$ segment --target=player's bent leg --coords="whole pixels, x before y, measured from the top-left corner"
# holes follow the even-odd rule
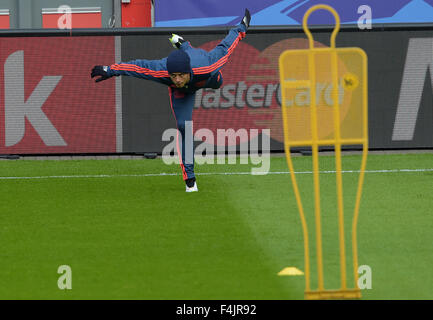
[[[245,37],[247,30],[250,25],[251,16],[249,10],[245,8],[245,13],[239,25],[231,29],[228,34],[214,49],[209,52],[209,56],[210,56],[213,63],[217,61],[225,56],[230,55],[232,50],[236,47],[237,43]]]
[[[240,40],[244,38],[246,34],[246,27],[242,24],[231,29],[225,38],[212,50],[208,53],[210,60],[211,64],[216,62],[225,57],[229,56],[238,44]]]

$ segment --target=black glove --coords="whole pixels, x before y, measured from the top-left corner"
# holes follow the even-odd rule
[[[95,82],[99,82],[110,78],[112,76],[109,76],[107,72],[108,68],[107,66],[94,66],[91,73],[91,78],[93,78],[99,76],[99,78],[95,79]]]
[[[241,23],[245,25],[245,26],[247,30],[250,25],[250,22],[251,18],[250,13],[248,9],[245,9],[245,14],[241,22]]]

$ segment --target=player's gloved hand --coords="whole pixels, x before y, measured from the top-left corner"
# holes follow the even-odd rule
[[[99,82],[110,78],[111,76],[108,75],[107,70],[108,72],[108,67],[106,66],[94,66],[91,73],[91,78],[98,77],[99,75],[99,78],[95,79],[95,82]]]
[[[243,18],[241,22],[241,24],[244,24],[247,30],[249,28],[250,24],[250,22],[251,18],[250,13],[248,9],[245,9],[245,13]]]

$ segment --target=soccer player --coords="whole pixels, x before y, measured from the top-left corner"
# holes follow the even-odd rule
[[[192,130],[191,126],[185,126],[185,121],[192,121],[192,114],[196,91],[205,88],[219,89],[223,82],[220,70],[228,60],[231,54],[236,47],[240,40],[244,38],[251,21],[249,10],[245,9],[245,14],[240,24],[230,30],[228,34],[215,48],[208,52],[202,49],[194,48],[180,36],[173,34],[169,40],[176,50],[170,53],[168,57],[158,60],[151,60],[139,59],[124,63],[122,62],[108,66],[96,66],[92,69],[91,78],[96,77],[95,82],[103,81],[113,76],[125,75],[158,82],[168,86],[171,105],[172,110],[176,120],[178,130],[181,134],[182,150],[178,150],[180,156],[180,164],[186,185],[186,192],[198,191],[194,170],[194,159],[193,150],[185,150],[186,145],[192,146],[194,142],[186,143],[185,137],[193,137],[192,132],[187,135],[185,130]]]

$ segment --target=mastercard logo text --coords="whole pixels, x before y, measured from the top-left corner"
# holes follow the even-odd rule
[[[284,141],[283,123],[281,112],[281,95],[278,59],[285,50],[296,49],[307,49],[309,44],[307,39],[286,39],[273,44],[261,52],[252,46],[243,42],[239,44],[222,70],[223,80],[223,86],[218,89],[204,89],[197,92],[194,108],[193,117],[195,131],[203,128],[210,129],[215,135],[218,129],[232,129],[236,131],[244,129],[251,133],[248,137],[242,136],[237,139],[236,144],[247,142],[258,135],[264,129],[270,129],[271,139],[280,142]],[[330,107],[334,105],[332,96],[333,88],[332,82],[328,81],[325,75],[319,75],[315,90],[319,105]],[[347,104],[351,100],[349,90],[353,88],[352,84],[356,82],[353,76],[349,74],[343,64],[339,62],[343,74],[339,75],[338,99],[340,104]],[[285,103],[289,106],[304,107],[310,106],[310,88],[296,88]],[[214,41],[202,45],[201,49],[212,50],[220,41]],[[308,74],[308,70],[294,71],[295,76],[302,74]],[[315,47],[318,48],[327,46],[315,41]]]

